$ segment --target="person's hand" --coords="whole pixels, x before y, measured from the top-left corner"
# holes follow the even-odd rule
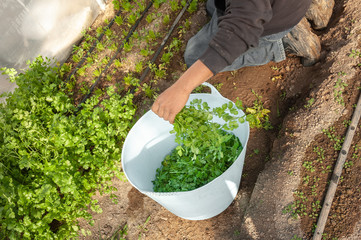
[[[185,105],[189,97],[190,93],[182,88],[177,86],[177,84],[174,84],[166,90],[157,98],[152,107],[152,111],[165,120],[169,121],[172,125],[174,122],[174,120],[176,116],[182,109]]]
[[[214,74],[198,59],[173,85],[166,90],[157,98],[152,107],[151,110],[159,116],[173,124],[174,120],[176,116],[182,109],[185,105],[192,91],[198,86],[210,78]]]

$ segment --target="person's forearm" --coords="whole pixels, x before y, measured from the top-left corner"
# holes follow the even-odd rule
[[[197,60],[182,76],[178,79],[174,85],[177,87],[190,94],[193,90],[211,77],[213,76],[213,75],[212,71],[199,60]]]

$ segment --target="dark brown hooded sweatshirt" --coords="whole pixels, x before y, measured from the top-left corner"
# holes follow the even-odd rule
[[[218,31],[210,42],[208,47],[204,54],[199,59],[215,74],[231,64],[239,56],[250,48],[258,46],[259,38],[265,36],[284,31],[293,27],[298,24],[308,9],[312,0],[215,0],[215,5],[218,11]]]

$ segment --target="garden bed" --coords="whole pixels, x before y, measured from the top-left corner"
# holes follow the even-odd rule
[[[271,121],[274,126],[273,130],[251,130],[251,137],[248,144],[246,161],[243,172],[240,191],[235,201],[225,212],[211,219],[199,222],[187,221],[174,216],[150,199],[133,189],[126,183],[118,182],[120,188],[124,189],[125,193],[117,192],[126,207],[118,207],[109,203],[104,197],[100,197],[104,202],[103,206],[108,215],[94,215],[99,222],[98,231],[93,228],[98,236],[114,236],[118,229],[114,226],[128,227],[127,237],[131,239],[139,236],[145,239],[188,239],[262,239],[266,237],[275,239],[310,238],[316,220],[313,217],[293,219],[291,213],[284,210],[298,200],[295,191],[310,193],[307,209],[312,216],[312,202],[319,213],[318,200],[321,206],[323,201],[312,198],[312,185],[303,185],[303,177],[312,179],[316,174],[322,175],[322,166],[311,174],[301,166],[310,159],[317,160],[316,147],[327,149],[334,153],[328,153],[333,158],[323,162],[326,172],[322,181],[318,179],[317,190],[318,199],[325,195],[327,182],[330,176],[328,165],[333,165],[338,152],[334,150],[332,141],[321,131],[335,125],[338,137],[344,136],[346,129],[345,120],[350,119],[355,102],[359,94],[359,82],[354,74],[358,59],[352,60],[347,56],[351,54],[351,49],[342,49],[344,58],[354,62],[343,68],[333,62],[340,61],[332,58],[349,41],[354,41],[349,35],[353,25],[351,20],[344,20],[352,17],[344,13],[343,5],[348,2],[337,1],[334,11],[334,15],[329,28],[316,33],[321,37],[323,49],[321,62],[312,67],[304,68],[297,58],[290,58],[280,63],[270,63],[264,66],[245,68],[234,72],[220,73],[209,81],[220,89],[222,95],[234,101],[238,97],[248,106],[252,105],[256,98],[252,90],[261,96],[266,108],[271,110]],[[307,118],[321,103],[325,104],[325,109],[332,108],[332,113],[317,111],[315,118],[310,120],[310,126],[319,126],[314,139],[310,136],[307,141],[297,141],[304,133],[300,130],[306,127],[302,124]],[[328,224],[325,231],[330,238],[351,233],[352,227],[359,220],[354,213],[346,222],[338,221],[335,228]],[[289,189],[289,198],[283,202],[276,193],[290,182],[294,182],[293,188]],[[292,168],[278,167],[278,157],[293,164],[299,158],[298,167]],[[202,6],[193,19],[202,24],[208,19]],[[160,92],[164,90],[177,78],[168,78],[159,85]],[[354,165],[345,170],[350,179],[354,179],[351,171],[359,172],[355,159]],[[343,198],[338,193],[335,200],[340,199],[351,201],[360,201],[357,194]],[[336,92],[341,92],[347,110],[335,100]],[[177,63],[170,67],[176,75],[183,71],[182,66]],[[336,87],[337,80],[342,69],[348,73]],[[188,38],[200,28],[194,25],[187,33]],[[290,161],[291,155],[287,154],[287,148],[299,157]],[[258,187],[268,181],[269,192]],[[272,178],[266,173],[275,167]],[[296,144],[301,144],[301,150],[291,148]],[[342,90],[342,82],[349,85]],[[328,121],[322,115],[330,114]],[[338,229],[351,229],[341,233]],[[302,230],[297,227],[302,221]],[[308,127],[311,132],[315,131],[313,127]],[[274,201],[268,202],[269,198],[274,198]],[[307,191],[300,187],[309,187]],[[181,54],[177,59],[183,60]],[[347,191],[340,188],[339,192]],[[346,179],[340,185],[346,184]],[[331,222],[337,222],[331,217]],[[252,225],[249,219],[254,219]],[[278,177],[278,181],[271,182]],[[355,192],[349,189],[349,193]],[[278,211],[279,215],[273,213]],[[350,189],[350,186],[343,188]],[[348,36],[349,40],[344,39]]]

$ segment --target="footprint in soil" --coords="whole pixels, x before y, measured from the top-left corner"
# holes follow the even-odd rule
[[[138,191],[138,190],[133,187],[128,193],[127,197],[128,197],[129,202],[127,210],[128,214],[130,212],[133,212],[139,210],[143,210],[144,199],[144,195]]]

